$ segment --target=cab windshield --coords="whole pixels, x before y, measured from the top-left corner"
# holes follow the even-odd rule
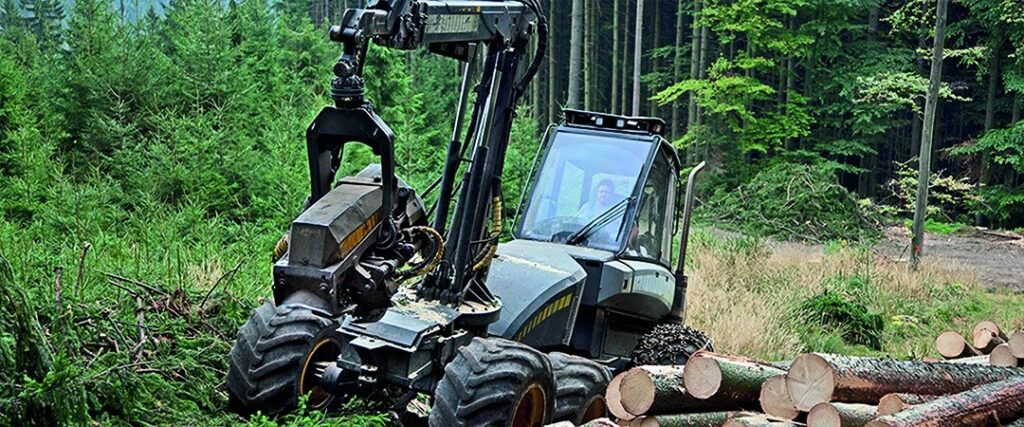
[[[519,237],[534,240],[564,242],[584,228],[589,228],[584,238],[580,239],[578,244],[594,248],[614,251],[621,247],[623,217],[633,201],[630,197],[649,154],[651,142],[604,137],[599,135],[563,132],[557,134],[545,158],[525,211]]]

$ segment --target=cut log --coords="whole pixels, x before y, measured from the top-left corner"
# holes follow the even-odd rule
[[[728,401],[732,407],[758,407],[762,384],[771,377],[785,374],[785,371],[763,362],[747,358],[719,354],[708,352],[698,352],[688,360],[684,375],[684,385],[689,394],[698,399],[711,399],[715,401]]]
[[[677,414],[687,412],[701,412],[734,409],[736,406],[727,401],[709,401],[696,399],[684,387],[684,372],[689,369],[689,364],[695,360],[691,357],[686,366],[642,366],[634,368],[625,373],[619,386],[621,407],[628,413],[638,415]]]
[[[807,411],[819,403],[835,401],[850,403],[877,403],[882,396],[891,393],[911,393],[916,394],[957,393],[978,385],[1003,380],[1022,373],[1018,369],[950,363],[931,363],[813,353],[808,353],[796,359],[787,374],[786,383],[790,396],[798,410]]]
[[[974,334],[973,339],[973,346],[977,349],[979,353],[986,354],[990,354],[995,347],[1006,342],[1004,338],[999,336],[997,332],[992,331],[988,329],[981,329]]]
[[[1005,341],[1007,338],[1004,331],[994,322],[985,320],[978,323],[972,330],[972,336],[979,334],[979,332],[983,330],[987,330],[991,331],[1001,338]]]
[[[778,422],[770,420],[768,416],[761,415],[755,416],[735,418],[725,423],[722,427],[783,427],[798,426],[801,425],[791,422],[778,421]]]
[[[599,418],[590,421],[578,427],[618,427],[620,425],[607,418]],[[572,423],[569,424],[571,427]]]
[[[1008,344],[1001,344],[996,346],[989,355],[989,362],[992,366],[1011,367],[1015,368],[1020,366],[1020,361],[1017,357],[1013,355],[1011,350]]]
[[[966,342],[962,335],[954,331],[945,331],[936,338],[935,345],[936,350],[946,359],[955,359],[973,356],[980,354]]]
[[[635,419],[635,415],[626,411],[621,404],[621,400],[620,385],[625,373],[620,373],[611,380],[605,394],[605,399],[610,413],[620,420],[629,421]]]
[[[768,415],[777,418],[785,420],[795,420],[800,414],[790,398],[786,387],[785,376],[786,375],[782,374],[771,377],[762,384],[759,399],[762,411]]]
[[[735,411],[727,411],[725,412],[712,412],[685,414],[669,415],[660,415],[645,417],[640,427],[718,427],[735,418],[747,417],[756,415],[749,412]]]
[[[819,403],[812,408],[807,417],[807,423],[808,427],[861,427],[876,417],[877,409],[875,406],[860,404],[834,403]]]
[[[869,427],[950,426],[984,426],[991,425],[998,426],[1000,422],[1010,422],[1024,416],[1024,376],[1016,376],[1008,379],[988,384],[981,385],[970,390],[914,406],[897,413],[877,418],[866,425]]]
[[[904,393],[891,393],[884,396],[879,400],[878,408],[878,415],[881,416],[893,414],[915,405],[921,404],[938,398],[942,396],[909,394]]]
[[[951,363],[956,364],[979,365],[989,365],[989,357],[986,355],[977,355],[979,356],[963,357],[965,358],[942,360],[936,360],[928,361],[928,363]]]
[[[1008,341],[1008,344],[1013,355],[1018,358],[1024,359],[1024,331],[1020,332],[1017,332],[1012,335]]]

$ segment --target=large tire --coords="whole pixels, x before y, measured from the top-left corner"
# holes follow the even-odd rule
[[[258,411],[269,416],[275,416],[295,409],[300,393],[300,384],[304,370],[315,348],[324,348],[324,343],[341,347],[327,336],[336,322],[325,312],[302,304],[286,304],[276,308],[273,301],[268,301],[253,312],[252,316],[239,330],[235,344],[229,354],[230,365],[226,383],[229,393],[229,405],[232,410],[243,415],[251,415]],[[330,398],[325,396],[326,402],[317,401],[316,406],[326,405]]]
[[[604,397],[604,393],[611,379],[611,374],[608,368],[596,362],[583,358],[562,353],[549,354],[556,383],[555,406],[553,421],[569,421],[576,425],[581,425],[594,419],[608,416],[608,410]]]
[[[633,353],[633,364],[638,365],[685,365],[691,355],[700,350],[714,351],[712,341],[707,335],[700,331],[677,323],[664,323],[656,326],[649,332],[641,337]]]
[[[446,366],[444,376],[435,391],[434,404],[429,417],[429,425],[433,427],[494,426],[523,427],[543,426],[549,423],[554,409],[555,383],[549,359],[543,353],[517,342],[494,338],[475,338],[468,344],[458,349],[456,357]]]

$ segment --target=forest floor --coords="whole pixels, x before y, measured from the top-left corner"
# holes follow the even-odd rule
[[[926,234],[924,256],[959,265],[976,273],[979,284],[990,290],[1007,288],[1016,292],[1024,292],[1024,236],[1015,233],[991,232],[974,228],[970,228],[948,235],[930,233]],[[909,260],[910,252],[909,248],[910,232],[903,228],[893,227],[886,229],[885,239],[874,247],[881,253],[903,262]]]

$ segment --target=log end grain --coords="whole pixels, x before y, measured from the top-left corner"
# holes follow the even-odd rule
[[[1018,358],[1024,359],[1024,332],[1017,332],[1012,335],[1008,341],[1008,344],[1013,355]]]
[[[901,394],[895,393],[884,395],[880,400],[878,406],[878,412],[879,416],[883,416],[893,414],[901,411],[912,405],[903,398]]]
[[[839,411],[830,403],[824,402],[816,405],[809,411],[807,418],[807,423],[808,427],[842,427],[842,420]]]
[[[800,412],[798,411],[790,398],[786,385],[785,375],[779,375],[768,379],[762,385],[759,399],[762,411],[767,414],[773,417],[786,420],[794,420],[799,416]]]
[[[997,324],[991,321],[986,320],[978,322],[972,330],[972,335],[977,335],[983,330],[987,330],[992,332],[996,335],[1001,335],[1001,330]]]
[[[799,411],[808,411],[819,403],[831,401],[836,385],[836,380],[830,365],[826,360],[816,354],[811,353],[802,355],[795,359],[786,375],[786,386],[793,404]]]
[[[936,338],[935,347],[939,354],[948,359],[964,357],[970,355],[975,355],[978,353],[974,349],[969,347],[962,335],[954,331],[945,331]]]
[[[605,397],[609,412],[619,420],[630,421],[637,417],[624,409],[621,403],[621,394],[620,387],[624,374],[619,374],[612,378],[606,391]]]
[[[989,355],[989,363],[994,366],[1009,367],[1018,367],[1019,359],[1013,355],[1011,350],[1008,344],[1001,344],[996,346]]]
[[[721,387],[722,379],[722,373],[717,361],[711,358],[701,357],[698,355],[689,359],[684,372],[684,385],[688,393],[698,399],[707,399],[715,395]]]
[[[622,408],[627,412],[631,414],[645,414],[654,403],[656,391],[654,381],[650,376],[648,371],[640,368],[633,368],[622,375],[620,387],[620,400]]]

